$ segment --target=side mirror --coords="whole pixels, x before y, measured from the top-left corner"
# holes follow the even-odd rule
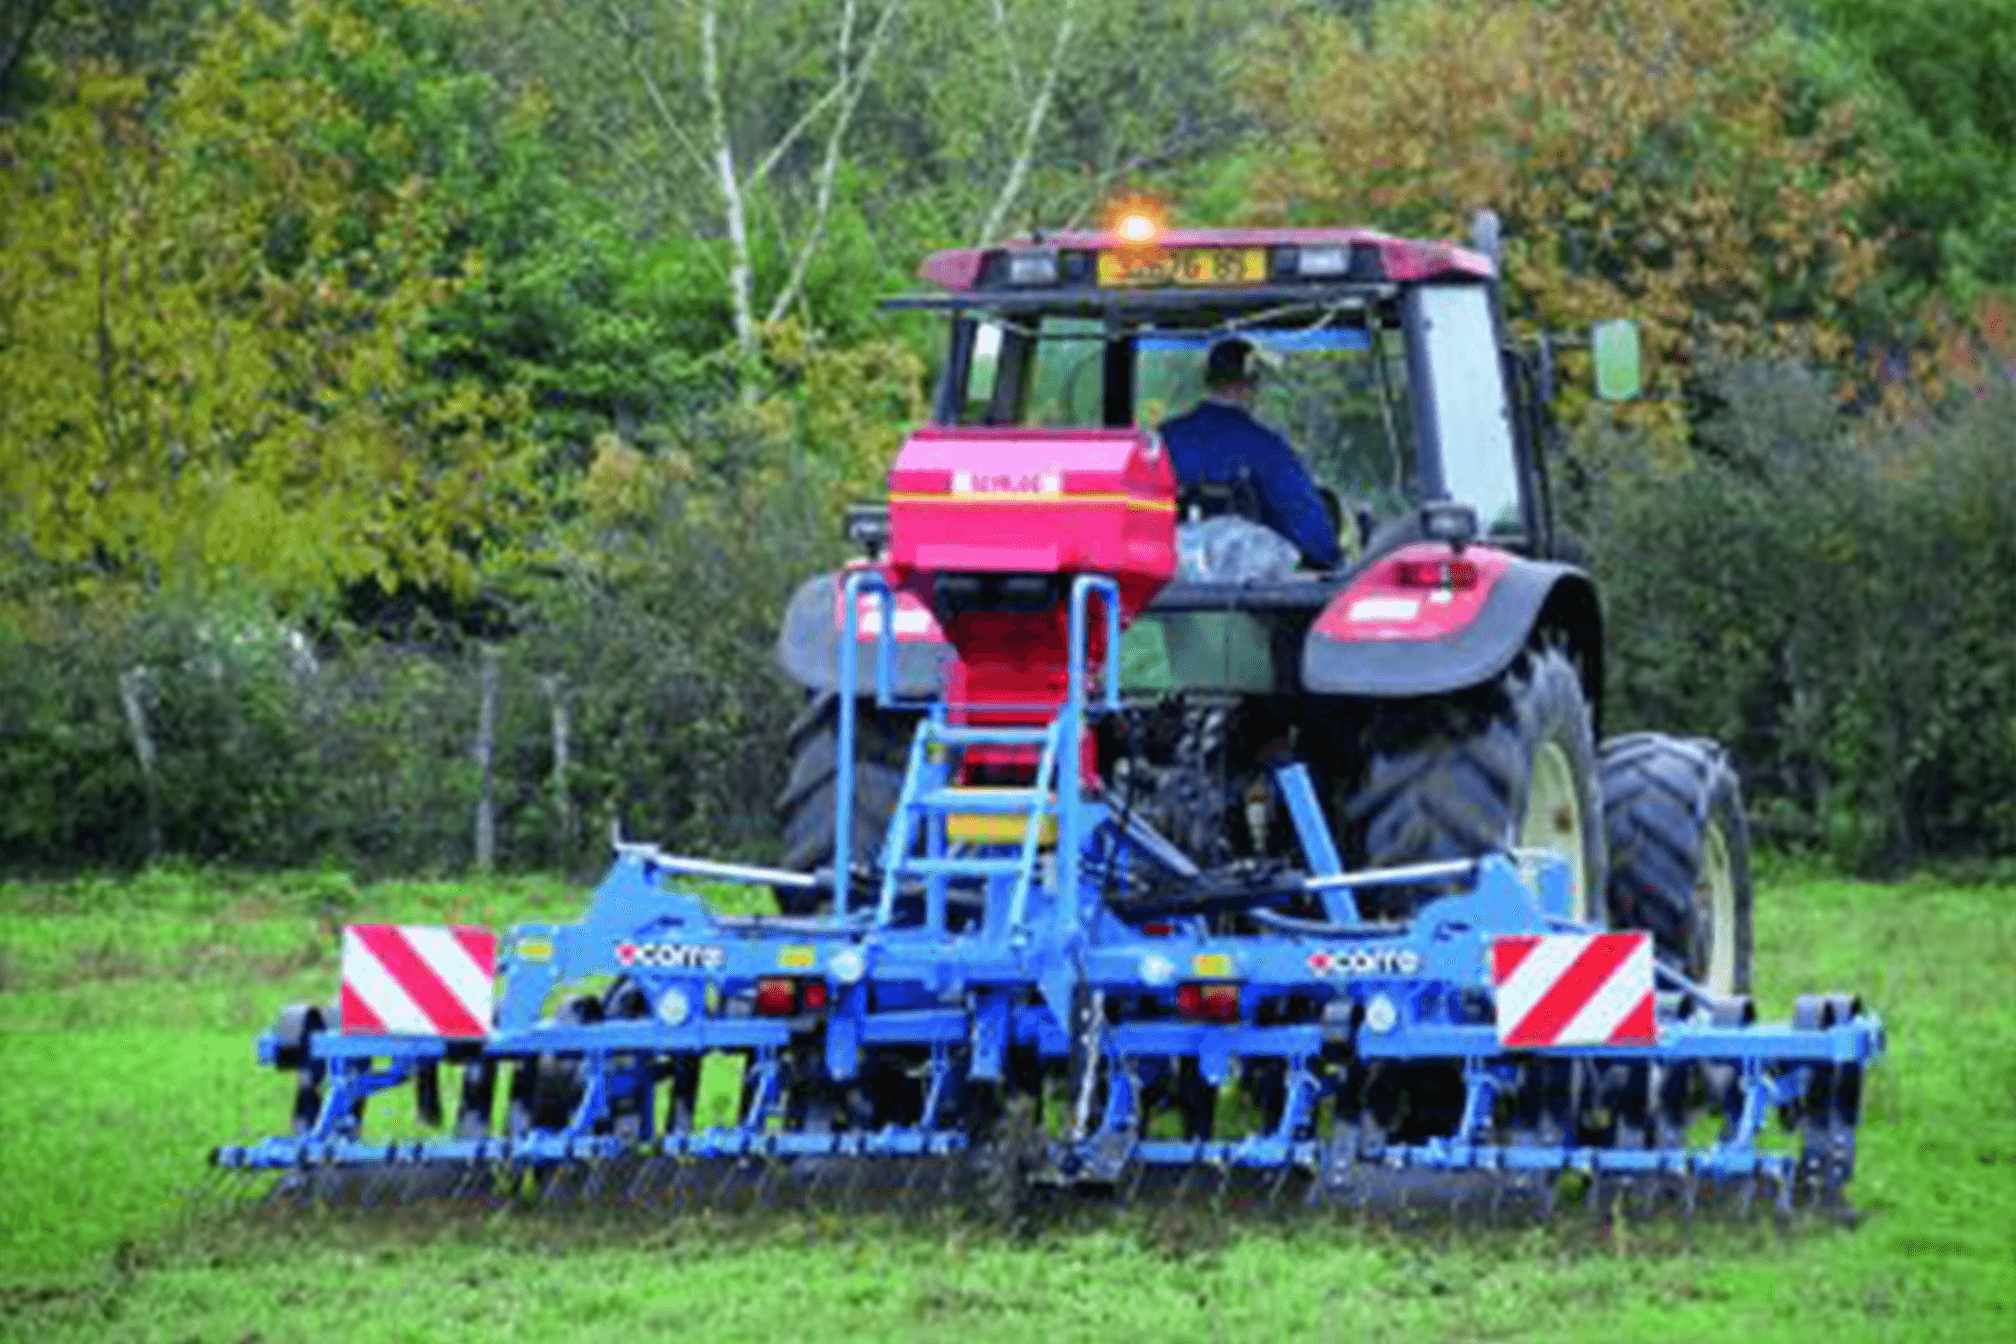
[[[1478,537],[1479,521],[1476,510],[1468,504],[1446,499],[1425,501],[1420,507],[1421,531],[1428,540],[1443,542],[1458,552]]]
[[[849,539],[862,548],[869,560],[878,560],[888,544],[890,532],[888,505],[880,503],[855,503],[845,509],[845,532]]]
[[[1634,399],[1641,394],[1643,384],[1640,335],[1636,323],[1628,320],[1615,320],[1594,324],[1591,343],[1594,355],[1596,395],[1605,401],[1625,401]]]

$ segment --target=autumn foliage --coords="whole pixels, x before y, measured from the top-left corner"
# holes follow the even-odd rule
[[[509,521],[527,454],[513,397],[470,383],[430,385],[408,356],[412,332],[461,282],[438,265],[453,212],[419,181],[368,182],[358,165],[398,159],[400,128],[376,123],[300,66],[305,46],[358,50],[374,41],[370,30],[342,14],[304,3],[281,23],[248,8],[214,33],[175,91],[172,118],[150,115],[143,81],[87,71],[70,99],[0,145],[0,249],[11,261],[0,275],[0,443],[0,533],[16,558],[15,576],[88,594],[122,586],[156,588],[227,573],[290,604],[362,577],[472,588],[485,534]]]
[[[1268,116],[1276,149],[1267,157],[1254,213],[1273,221],[1360,220],[1408,233],[1467,237],[1474,211],[1490,207],[1502,218],[1508,312],[1528,329],[1573,332],[1594,321],[1628,315],[1643,325],[1654,389],[1672,392],[1704,358],[1762,351],[1838,356],[1848,343],[1847,319],[1880,260],[1879,240],[1857,229],[1856,212],[1871,188],[1851,105],[1805,106],[1797,92],[1793,54],[1768,10],[1741,0],[1455,0],[1379,7],[1368,29],[1333,20],[1311,22],[1293,40],[1303,59],[1257,61],[1253,97]]]
[[[1614,674],[1605,724],[1713,734],[1736,747],[1763,834],[1881,863],[2015,845],[2016,676],[2009,429],[2016,356],[2015,0],[596,0],[32,0],[0,9],[0,797],[0,866],[183,853],[287,862],[326,855],[402,869],[464,862],[482,641],[502,658],[497,813],[505,863],[549,862],[566,822],[627,821],[677,845],[775,859],[764,802],[782,784],[777,746],[803,699],[772,659],[778,615],[800,581],[842,559],[841,504],[876,494],[895,444],[926,410],[941,317],[880,311],[931,248],[1087,222],[1137,192],[1184,224],[1361,224],[1461,240],[1482,208],[1499,216],[1506,311],[1522,344],[1545,332],[1557,353],[1558,500],[1603,581]],[[1631,404],[1589,402],[1588,324],[1618,317],[1644,331],[1649,396]],[[566,706],[573,762],[563,789],[552,736]],[[159,761],[143,766],[133,725],[151,714]]]

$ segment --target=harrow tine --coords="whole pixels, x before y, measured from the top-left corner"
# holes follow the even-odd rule
[[[937,1202],[940,1208],[955,1208],[960,1200],[960,1192],[964,1182],[964,1166],[957,1159],[947,1158],[940,1162],[940,1182]]]
[[[1619,1220],[1621,1194],[1616,1178],[1600,1171],[1592,1175],[1585,1197],[1585,1213],[1594,1221],[1610,1230],[1614,1229]]]
[[[642,1207],[648,1202],[647,1193],[658,1158],[647,1156],[638,1161],[629,1179],[626,1183],[623,1197],[626,1204],[632,1207]]]
[[[750,1202],[755,1210],[766,1212],[771,1210],[771,1195],[775,1186],[777,1164],[774,1158],[758,1156],[755,1160],[755,1178],[751,1189]]]
[[[912,1212],[916,1211],[917,1185],[920,1174],[920,1164],[916,1159],[898,1159],[902,1167],[902,1180],[898,1190],[896,1202],[899,1212]]]
[[[724,1189],[732,1173],[732,1163],[727,1159],[714,1159],[695,1164],[690,1174],[692,1178],[686,1187],[686,1199],[689,1210],[703,1215],[712,1211],[720,1192]]]
[[[769,1160],[761,1154],[750,1154],[739,1162],[722,1188],[719,1209],[725,1213],[765,1212],[768,1183],[771,1177]]]
[[[782,1186],[788,1197],[782,1206],[797,1214],[810,1214],[816,1211],[819,1197],[825,1179],[822,1159],[801,1157],[790,1160],[783,1174]]]
[[[866,1173],[858,1161],[843,1168],[836,1204],[844,1216],[852,1217],[858,1215],[861,1209],[861,1192],[862,1180]]]
[[[703,1217],[712,1212],[717,1194],[725,1185],[729,1175],[730,1163],[725,1159],[711,1159],[695,1163],[685,1174],[687,1178],[682,1184],[682,1194],[685,1210],[694,1215]]]
[[[1463,1220],[1464,1212],[1471,1191],[1466,1182],[1459,1178],[1453,1178],[1448,1182],[1447,1191],[1448,1202],[1447,1217],[1452,1225]]]
[[[801,1158],[788,1160],[781,1171],[778,1183],[780,1194],[779,1208],[806,1214],[816,1214],[825,1208],[828,1198],[827,1191],[834,1178],[830,1158]]]
[[[459,1201],[488,1202],[488,1170],[477,1161],[462,1165],[457,1177],[456,1197]]]
[[[652,1202],[676,1212],[686,1211],[691,1169],[696,1159],[667,1153],[660,1158],[650,1186]]]
[[[605,1178],[606,1159],[596,1158],[584,1163],[579,1169],[574,1191],[574,1203],[578,1206],[593,1205],[600,1200]]]
[[[1147,1165],[1137,1160],[1130,1162],[1124,1178],[1125,1183],[1120,1196],[1123,1206],[1131,1208],[1136,1204],[1147,1175]]]
[[[692,1168],[695,1164],[693,1160],[669,1155],[664,1159],[668,1165],[663,1172],[663,1181],[660,1196],[674,1214],[692,1214],[691,1199]]]

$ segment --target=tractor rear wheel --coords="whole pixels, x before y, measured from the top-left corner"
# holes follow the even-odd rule
[[[787,749],[792,764],[788,781],[777,802],[783,837],[782,867],[806,873],[831,864],[833,857],[836,797],[839,695],[829,691],[816,694],[788,730]],[[853,862],[877,858],[901,790],[918,715],[878,711],[872,701],[857,704],[853,809],[851,839]],[[824,898],[813,892],[777,890],[779,908],[786,914],[814,914]]]
[[[1748,831],[1737,776],[1720,746],[1706,740],[1639,732],[1606,742],[1600,762],[1606,827],[1611,855],[1610,906],[1618,927],[1652,932],[1660,959],[1722,998],[1750,992],[1753,900]]]
[[[1472,856],[1510,848],[1553,850],[1569,863],[1573,873],[1574,919],[1597,924],[1606,923],[1607,862],[1592,719],[1580,677],[1568,657],[1555,647],[1524,651],[1494,682],[1460,695],[1380,705],[1368,727],[1368,748],[1363,776],[1338,809],[1357,861],[1372,868]]]

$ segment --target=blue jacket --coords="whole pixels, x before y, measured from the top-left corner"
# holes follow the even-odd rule
[[[1232,482],[1242,466],[1248,469],[1264,515],[1258,520],[1294,543],[1311,565],[1328,570],[1342,563],[1341,548],[1314,481],[1285,439],[1256,420],[1241,407],[1207,400],[1192,410],[1165,422],[1159,429],[1181,488],[1202,481]]]

